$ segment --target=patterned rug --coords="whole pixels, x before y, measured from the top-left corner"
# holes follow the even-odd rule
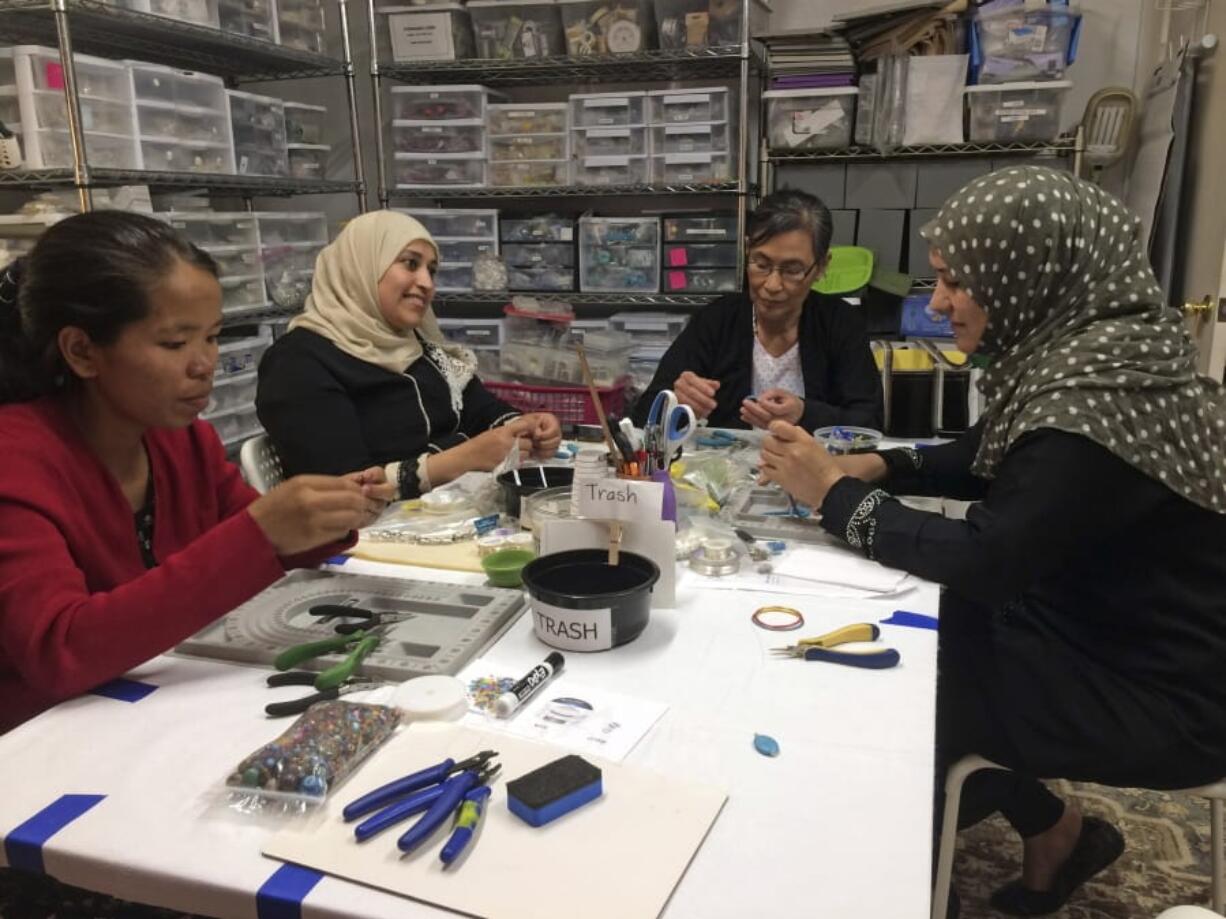
[[[1067,919],[1153,919],[1166,908],[1178,905],[1210,905],[1210,841],[1208,800],[1191,795],[1056,782],[1051,786],[1063,799],[1075,801],[1083,813],[1100,816],[1118,827],[1126,839],[1126,851],[1114,865],[1081,888],[1057,916]],[[1021,843],[1003,819],[995,817],[961,833],[952,877],[962,900],[961,919],[986,919],[999,916],[986,903],[992,891],[1020,874]]]

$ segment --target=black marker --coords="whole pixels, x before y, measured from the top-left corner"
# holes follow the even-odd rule
[[[498,716],[504,718],[508,717],[564,666],[564,657],[559,652],[551,652],[544,661],[535,667],[506,692],[499,696],[495,703],[495,711]]]

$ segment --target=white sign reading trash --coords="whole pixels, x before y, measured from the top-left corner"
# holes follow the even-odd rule
[[[641,521],[659,521],[662,515],[663,501],[663,485],[657,482],[610,478],[591,482],[577,482],[574,487],[577,493],[577,511],[580,516],[600,520]]]

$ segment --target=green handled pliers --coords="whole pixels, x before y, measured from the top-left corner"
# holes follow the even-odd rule
[[[279,654],[274,660],[274,667],[281,671],[290,670],[311,659],[325,654],[340,653],[348,649],[349,653],[343,661],[320,672],[314,683],[315,688],[320,691],[336,688],[354,676],[363,659],[371,653],[381,642],[383,636],[377,632],[356,631],[352,633],[292,646]]]

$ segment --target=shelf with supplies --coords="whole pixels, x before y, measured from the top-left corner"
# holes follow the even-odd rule
[[[359,187],[357,181],[306,179],[278,176],[257,176],[207,173],[185,173],[97,168],[90,168],[90,187],[115,187],[129,185],[146,185],[156,191],[172,189],[198,189],[249,196],[281,196],[350,193],[358,192]],[[30,170],[0,170],[0,188],[36,191],[75,187],[74,171],[68,167]]]
[[[388,198],[394,202],[429,199],[490,199],[509,198],[606,197],[723,194],[756,195],[756,187],[734,182],[669,185],[591,186],[549,186],[489,187],[439,186],[392,190]]]
[[[701,307],[723,296],[728,292],[703,294],[689,293],[578,292],[562,291],[462,291],[436,294],[433,300],[434,307],[450,307],[480,304],[502,306],[510,302],[515,297],[533,297],[543,300],[558,300],[575,306],[594,305],[629,308],[638,307]]]
[[[346,75],[348,65],[342,60],[197,23],[127,9],[103,0],[60,0],[70,20],[73,47],[81,52],[109,57],[132,57],[145,61],[201,71],[239,81],[248,82]],[[7,44],[40,44],[56,47],[58,38],[53,3],[48,0],[0,0],[0,42]]]
[[[599,55],[550,57],[538,59],[466,59],[450,61],[424,61],[409,63],[378,63],[380,76],[408,84],[479,84],[495,88],[551,84],[666,82],[685,80],[735,79],[740,76],[742,59],[756,70],[763,66],[763,57],[760,47],[754,42],[746,52],[738,45],[691,49],[670,49]]]
[[[1075,137],[1062,137],[1051,141],[939,144],[896,147],[886,152],[870,147],[855,147],[832,149],[794,150],[768,150],[766,157],[769,162],[794,163],[809,161],[878,160],[935,157],[990,156],[1026,155],[1033,156],[1067,156],[1077,152]]]

